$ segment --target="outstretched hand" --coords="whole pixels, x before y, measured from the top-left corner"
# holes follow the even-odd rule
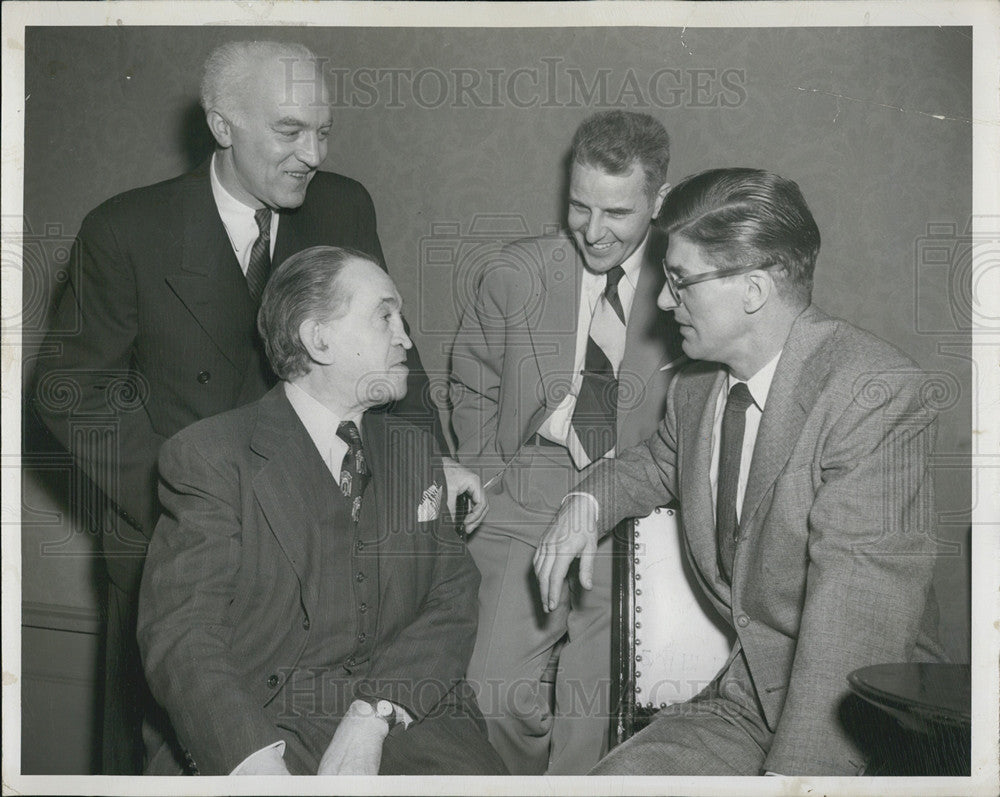
[[[543,610],[547,613],[554,610],[558,605],[563,583],[574,560],[580,557],[579,582],[584,589],[592,589],[594,558],[597,548],[598,538],[596,501],[586,495],[572,495],[566,499],[555,518],[541,539],[534,556],[534,569],[539,582]]]

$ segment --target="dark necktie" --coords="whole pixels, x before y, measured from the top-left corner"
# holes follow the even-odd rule
[[[737,382],[729,391],[721,427],[721,434],[716,509],[716,527],[718,551],[718,559],[720,570],[727,583],[731,583],[738,527],[737,510],[737,495],[745,426],[746,409],[754,403],[746,383]]]
[[[582,468],[611,451],[616,446],[616,421],[618,398],[618,370],[623,356],[626,330],[624,312],[618,293],[618,284],[624,275],[623,267],[617,266],[607,272],[605,289],[595,308],[590,328],[585,356],[583,377],[574,410],[568,444],[569,451],[578,467]]]
[[[270,245],[270,236],[272,212],[269,208],[264,207],[255,211],[254,215],[259,231],[259,235],[252,247],[246,277],[249,293],[255,304],[259,303],[261,295],[270,273],[271,268]]]
[[[340,486],[343,494],[350,502],[353,523],[359,522],[362,495],[370,480],[370,471],[364,454],[359,430],[353,421],[343,421],[338,426],[337,435],[348,444],[349,449],[344,458],[341,469]]]

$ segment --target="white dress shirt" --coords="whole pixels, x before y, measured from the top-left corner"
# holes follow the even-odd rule
[[[217,175],[217,161],[213,153],[210,171],[211,187],[215,203],[244,276],[248,269],[251,250],[260,233],[255,218],[255,209],[248,206],[232,195],[222,184]],[[275,243],[280,214],[272,211],[270,237],[270,254],[273,259]]]
[[[758,430],[769,391],[781,353],[781,351],[746,382],[747,386],[754,403],[747,408],[745,415],[745,423],[736,499],[737,521],[741,518],[742,505],[744,497]],[[741,381],[730,373],[717,398],[712,438],[712,448],[710,474],[712,502],[714,511],[716,500],[720,454],[721,425],[729,392],[736,383]]]
[[[571,388],[563,400],[539,427],[538,434],[547,439],[565,446],[567,441],[577,397],[581,388],[590,328],[595,310],[607,283],[606,273],[593,273],[585,268],[583,272],[577,328],[573,378]],[[647,231],[647,236],[636,250],[621,264],[625,276],[618,282],[618,295],[625,315],[626,329],[649,236]],[[605,456],[614,457],[615,448]]]

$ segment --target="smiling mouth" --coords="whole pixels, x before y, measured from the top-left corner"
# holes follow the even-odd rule
[[[313,173],[313,171],[286,171],[285,174],[292,178],[296,180],[303,181],[308,179]]]
[[[586,244],[588,248],[599,252],[608,251],[614,244],[613,240],[612,242],[594,243],[588,243]]]

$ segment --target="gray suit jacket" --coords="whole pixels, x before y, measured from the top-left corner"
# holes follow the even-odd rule
[[[583,264],[572,238],[564,235],[520,240],[506,247],[484,272],[474,298],[466,309],[453,347],[450,389],[453,423],[461,463],[481,473],[484,482],[506,465],[565,397],[573,378]],[[655,302],[664,282],[662,260],[667,240],[656,228],[651,229],[628,321],[624,357],[619,370],[619,402],[617,416],[618,450],[624,450],[651,435],[663,416],[667,387],[682,355],[673,316],[659,310]],[[524,528],[527,542],[534,543],[544,530],[543,524]]]
[[[809,306],[796,320],[786,341],[767,400],[748,477],[731,588],[719,577],[709,473],[714,410],[727,373],[716,364],[699,362],[684,367],[670,386],[666,417],[653,437],[591,474],[579,487],[599,498],[602,529],[609,529],[624,517],[644,515],[656,506],[678,499],[689,558],[704,591],[737,632],[767,725],[776,733],[764,768],[784,774],[857,774],[865,759],[837,714],[848,691],[846,676],[853,669],[873,663],[944,658],[936,641],[935,603],[929,599],[935,550],[932,484],[927,468],[936,430],[936,416],[923,397],[924,376],[908,358],[875,337]]]
[[[367,412],[361,425],[373,478],[365,499],[376,501],[378,543],[359,548],[333,572],[322,570],[324,537],[349,532],[324,526],[321,508],[337,487],[280,384],[257,402],[194,424],[164,443],[160,457],[162,514],[150,544],[140,595],[138,640],[150,689],[167,711],[179,741],[202,774],[226,774],[249,754],[285,736],[267,707],[293,698],[291,685],[307,648],[323,648],[341,686],[322,702],[323,716],[340,717],[354,697],[381,697],[405,707],[418,721],[436,708],[463,679],[475,636],[479,572],[452,528],[418,510],[429,502],[425,491],[431,483],[445,484],[435,465],[436,450],[428,434],[391,415]],[[354,602],[330,606],[319,603],[320,581],[340,578],[341,591],[351,594],[355,568],[377,576],[378,611],[369,640],[359,640]],[[179,770],[167,745],[151,752],[150,774],[170,774]],[[335,613],[336,634],[313,641],[321,614]]]

